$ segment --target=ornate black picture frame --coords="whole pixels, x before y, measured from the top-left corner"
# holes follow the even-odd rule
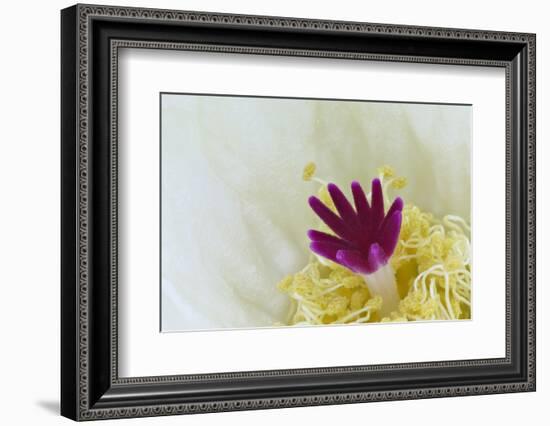
[[[345,22],[84,5],[77,5],[61,11],[62,88],[61,153],[62,226],[61,341],[61,414],[75,420],[86,420],[377,401],[528,391],[535,391],[535,34]],[[117,277],[117,55],[119,47],[190,50],[364,60],[486,66],[506,69],[506,230],[506,354],[505,358],[402,364],[395,364],[173,376],[122,378],[118,376]]]

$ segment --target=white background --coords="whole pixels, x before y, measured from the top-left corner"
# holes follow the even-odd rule
[[[59,367],[59,9],[71,4],[63,1],[26,2],[4,4],[2,32],[2,67],[0,71],[1,126],[0,181],[2,192],[0,231],[0,314],[2,338],[0,356],[2,424],[69,424],[68,420],[58,417]],[[543,197],[550,175],[542,166],[550,160],[547,140],[549,127],[543,120],[550,113],[548,84],[544,77],[550,75],[549,31],[543,2],[463,1],[444,5],[435,1],[354,2],[345,0],[324,3],[289,0],[257,2],[241,0],[153,1],[133,0],[131,5],[187,9],[394,23],[537,32],[538,118],[538,238],[538,389],[537,393],[292,409],[151,419],[119,420],[120,424],[173,424],[206,425],[223,423],[247,425],[315,422],[321,424],[366,422],[380,424],[430,425],[444,421],[446,425],[463,425],[486,419],[498,425],[543,424],[545,420],[536,420],[536,416],[547,418],[546,404],[550,397],[550,370],[547,366],[550,317],[548,313],[550,293],[546,285],[550,277],[544,266],[550,253],[548,242],[549,228],[543,219],[550,214],[548,201]]]

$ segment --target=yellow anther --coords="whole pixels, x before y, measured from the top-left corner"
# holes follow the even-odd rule
[[[369,296],[368,290],[365,288],[361,288],[359,289],[354,291],[350,299],[350,308],[353,310],[357,310],[363,307]]]
[[[382,176],[384,178],[390,178],[394,176],[395,176],[395,171],[391,166],[387,165],[383,165],[377,169],[378,174]]]
[[[407,179],[404,177],[397,177],[391,181],[391,185],[393,189],[400,189],[404,188],[407,184]]]
[[[293,277],[292,275],[288,275],[280,281],[277,285],[278,289],[282,291],[288,291],[293,282]]]
[[[310,162],[304,167],[303,171],[303,175],[302,176],[304,181],[310,181],[314,175],[316,170],[316,165],[314,162]]]
[[[343,286],[350,289],[363,286],[365,285],[364,280],[360,277],[356,275],[351,275],[351,276],[344,278],[342,281]]]
[[[338,315],[344,313],[349,303],[349,299],[342,296],[336,296],[329,301],[326,308],[326,314],[331,315]]]

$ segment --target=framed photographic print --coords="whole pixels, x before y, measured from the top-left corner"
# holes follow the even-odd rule
[[[535,35],[531,34],[86,5],[76,5],[61,11],[62,87],[62,341],[61,414],[74,420],[85,420],[528,391],[535,391]]]

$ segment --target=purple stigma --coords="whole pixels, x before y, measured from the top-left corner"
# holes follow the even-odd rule
[[[384,209],[384,203],[381,183],[379,179],[373,179],[370,205],[360,184],[355,180],[351,185],[354,207],[348,200],[337,185],[330,183],[327,188],[336,209],[337,215],[317,198],[313,196],[309,198],[309,203],[312,209],[327,226],[333,231],[335,235],[313,230],[308,231],[308,236],[311,241],[310,248],[313,252],[345,267],[356,273],[365,274],[371,274],[387,264],[395,249],[397,244],[401,226],[403,202],[398,196],[385,214]]]

